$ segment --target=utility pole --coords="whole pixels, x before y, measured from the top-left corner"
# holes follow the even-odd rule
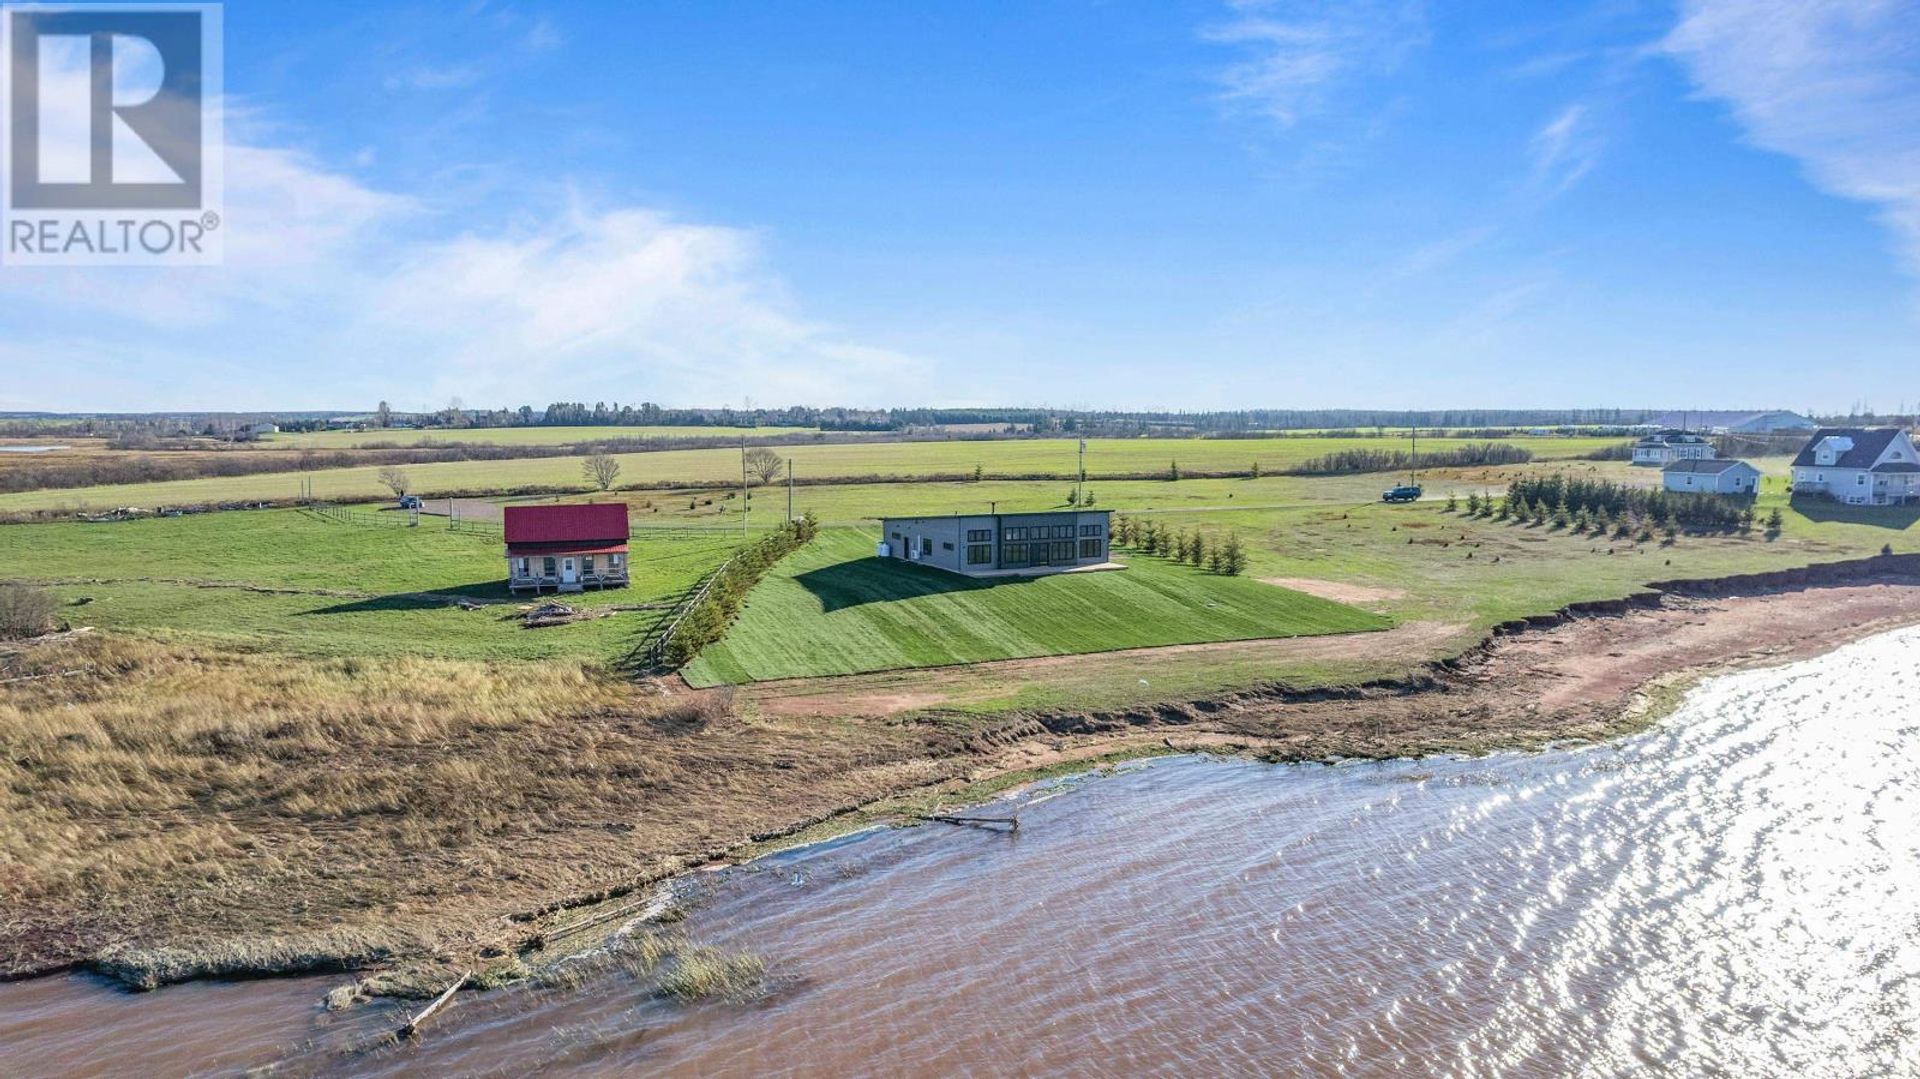
[[[1079,459],[1078,468],[1078,481],[1075,494],[1075,505],[1080,505],[1084,500],[1084,486],[1086,478],[1085,456],[1087,445],[1085,437],[1079,439],[1078,446]]]
[[[787,458],[788,485],[787,498],[787,520],[789,524],[793,521],[794,470],[792,458]]]
[[[748,516],[750,512],[750,496],[747,483],[747,462],[746,458],[747,442],[744,434],[741,439],[741,455],[742,477],[741,482],[742,504],[742,540],[746,539],[748,532]]]

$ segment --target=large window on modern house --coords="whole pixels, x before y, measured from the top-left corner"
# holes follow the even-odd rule
[[[990,564],[992,557],[990,543],[968,544],[966,555],[968,565],[981,565]]]
[[[1072,538],[1075,532],[1074,525],[1066,525],[1054,526],[1053,531],[1053,536],[1055,539],[1066,538]]]
[[[1055,542],[1052,545],[1052,557],[1055,562],[1064,562],[1074,560],[1074,545],[1071,540]]]
[[[1009,527],[1004,530],[1004,539],[1009,542],[1022,542],[1028,539],[1028,529],[1024,527]]]
[[[1080,541],[1080,557],[1085,558],[1096,558],[1102,555],[1102,544],[1099,538],[1087,538]]]
[[[992,539],[992,529],[968,529],[966,538],[969,543],[990,543]]]
[[[921,537],[921,555],[926,556],[933,554],[933,543],[931,539],[926,537]]]
[[[1084,524],[1080,526],[1080,535],[1084,537],[1096,537],[1102,535],[1101,526],[1097,524]]]
[[[1017,565],[1027,563],[1029,556],[1028,545],[1024,543],[1008,544],[1004,549],[1004,560],[1009,564]]]

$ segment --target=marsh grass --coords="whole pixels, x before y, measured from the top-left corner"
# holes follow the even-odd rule
[[[0,684],[0,973],[92,960],[135,985],[206,975],[364,965],[386,958],[476,951],[489,944],[513,945],[515,931],[503,916],[561,898],[664,876],[785,824],[922,782],[937,733],[882,724],[743,719],[707,703],[698,733],[663,733],[655,712],[668,704],[599,669],[568,663],[493,663],[415,658],[310,660],[280,655],[201,651],[187,644],[93,635],[8,656],[9,676],[82,669],[76,676]]]
[[[659,988],[663,994],[686,1003],[712,998],[735,1000],[751,999],[765,991],[768,967],[760,957],[745,951],[728,952],[707,945],[694,945],[675,952],[673,965],[660,977]]]

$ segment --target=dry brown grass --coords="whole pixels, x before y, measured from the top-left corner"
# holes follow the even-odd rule
[[[141,984],[246,967],[285,969],[316,964],[315,953],[374,956],[392,932],[420,932],[421,951],[458,955],[513,940],[503,916],[574,895],[612,889],[721,851],[788,823],[941,776],[930,733],[896,726],[740,720],[721,697],[692,700],[648,698],[620,678],[577,665],[440,661],[306,661],[273,654],[212,653],[160,642],[104,638],[22,650],[5,661],[0,677],[83,669],[83,674],[0,685],[0,974],[87,960],[118,946],[112,966]]]

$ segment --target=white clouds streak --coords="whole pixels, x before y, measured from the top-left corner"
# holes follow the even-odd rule
[[[1812,182],[1832,194],[1873,204],[1896,237],[1909,271],[1920,275],[1920,14],[1909,0],[1685,0],[1680,21],[1661,45],[1665,52],[1680,61],[1702,93],[1727,102],[1753,144],[1798,159]]]
[[[1232,19],[1202,31],[1206,40],[1240,48],[1246,56],[1220,75],[1224,98],[1283,126],[1290,126],[1323,107],[1327,93],[1335,86],[1361,76],[1389,72],[1426,38],[1423,4],[1409,0],[1235,0]]]
[[[1565,107],[1535,133],[1529,145],[1533,182],[1538,189],[1555,194],[1568,190],[1590,171],[1600,156],[1601,144],[1585,104],[1575,103]]]

